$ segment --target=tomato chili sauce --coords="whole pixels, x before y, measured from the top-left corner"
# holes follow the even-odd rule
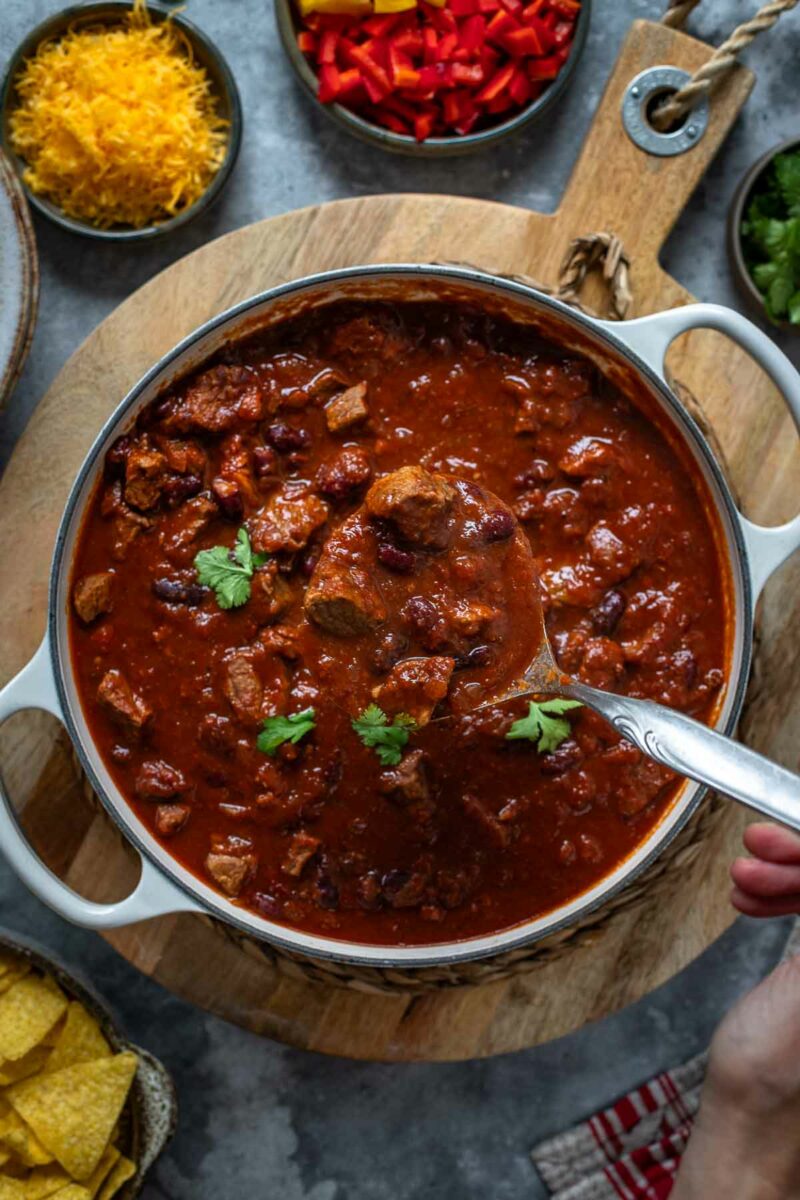
[[[587,708],[569,712],[570,734],[550,753],[506,734],[529,711],[526,700],[475,710],[484,674],[513,657],[526,611],[498,603],[494,584],[508,568],[512,510],[528,537],[543,587],[547,628],[561,668],[598,687],[649,698],[711,722],[723,691],[729,626],[728,571],[704,482],[690,456],[588,362],[524,328],[460,303],[339,303],[238,341],[142,411],[134,427],[112,446],[77,542],[72,575],[71,648],[78,689],[96,747],[123,795],[172,856],[235,902],[280,923],[335,938],[388,945],[435,943],[489,934],[533,918],[579,896],[629,856],[668,811],[682,780],[644,757]],[[246,603],[224,610],[193,565],[199,552],[233,545],[244,528],[255,559]],[[395,763],[386,765],[351,725],[372,704],[391,721],[402,711],[417,721]],[[268,718],[311,709],[314,728],[266,753],[257,743]],[[473,510],[454,547],[440,490],[443,478]],[[481,510],[468,485],[476,482],[500,499],[497,511]]]

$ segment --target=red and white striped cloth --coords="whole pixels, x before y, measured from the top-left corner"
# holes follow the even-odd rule
[[[683,1065],[657,1076],[582,1123],[538,1145],[532,1152],[533,1162],[554,1200],[665,1200],[670,1195],[699,1104],[708,1055],[704,1052]],[[798,920],[788,941],[784,957],[800,952],[800,924]]]

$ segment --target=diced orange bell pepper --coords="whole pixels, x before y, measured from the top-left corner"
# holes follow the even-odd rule
[[[297,43],[301,53],[312,56],[315,52],[317,43],[314,34],[308,30],[301,30],[297,36]]]

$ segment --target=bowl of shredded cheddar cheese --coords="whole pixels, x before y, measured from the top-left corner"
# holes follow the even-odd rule
[[[102,239],[124,241],[150,239],[178,228],[206,209],[220,193],[235,164],[241,140],[242,116],[238,90],[229,66],[217,48],[185,18],[146,0],[110,0],[70,7],[36,27],[12,56],[2,89],[2,144],[17,170],[33,207],[68,230]]]

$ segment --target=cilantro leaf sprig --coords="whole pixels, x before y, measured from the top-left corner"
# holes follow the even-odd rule
[[[228,609],[242,606],[250,598],[251,590],[250,582],[256,569],[266,562],[268,556],[253,552],[246,527],[241,527],[237,533],[234,548],[219,546],[198,552],[194,560],[198,583],[213,589],[220,609]]]
[[[756,286],[763,296],[766,312],[772,320],[788,319],[792,324],[800,324],[800,150],[778,155],[758,179],[741,226],[742,243],[748,270]]]
[[[396,714],[390,724],[386,713],[373,702],[359,716],[352,721],[352,727],[358,735],[364,746],[375,750],[382,766],[394,766],[400,763],[403,750],[407,744],[411,733],[417,728],[416,722],[407,713]]]
[[[556,750],[560,744],[570,736],[571,728],[569,721],[563,718],[563,713],[582,706],[580,702],[561,698],[557,698],[541,702],[530,701],[528,715],[515,721],[505,736],[507,740],[529,740],[535,743],[539,753],[550,753]]]
[[[257,745],[259,750],[269,755],[274,755],[278,748],[285,743],[296,744],[316,726],[315,710],[312,706],[301,711],[287,716],[279,715],[270,716],[264,720],[262,732],[258,734]]]

